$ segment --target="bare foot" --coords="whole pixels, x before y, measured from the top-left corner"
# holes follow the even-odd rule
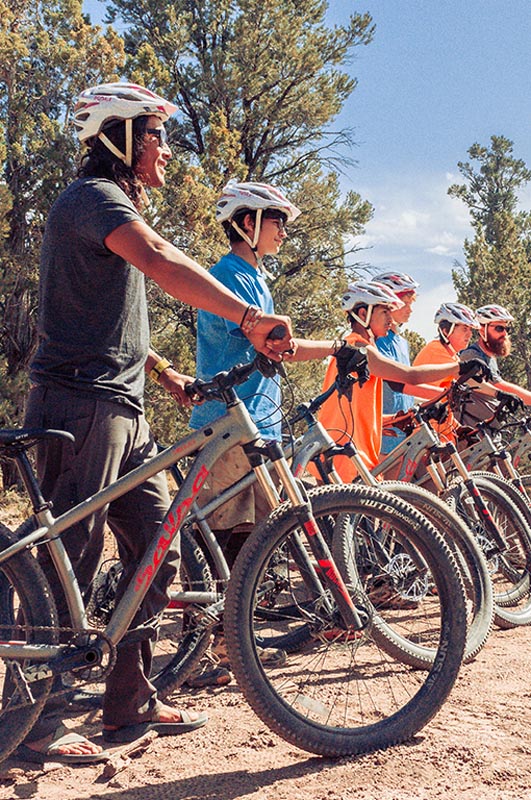
[[[60,734],[58,738],[58,732],[55,733],[41,739],[25,744],[28,748],[38,753],[47,753],[49,746],[53,744],[55,753],[63,755],[84,755],[97,754],[103,751],[102,747],[93,743],[86,739],[79,741],[60,744]],[[68,733],[65,729],[63,733]]]

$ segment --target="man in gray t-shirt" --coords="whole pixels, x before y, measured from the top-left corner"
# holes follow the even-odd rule
[[[518,385],[504,380],[499,370],[498,357],[507,357],[511,352],[510,325],[515,319],[506,308],[497,304],[491,304],[480,307],[475,313],[479,328],[479,337],[477,341],[459,354],[462,361],[480,357],[487,364],[491,373],[491,385],[500,391],[515,395],[521,399],[527,405],[531,405],[531,392]],[[495,396],[490,397],[480,392],[474,392],[470,400],[465,406],[462,414],[458,418],[463,425],[475,425],[477,421],[491,419],[499,403]]]
[[[145,187],[163,187],[166,166],[171,154],[163,124],[177,107],[140,86],[119,83],[90,88],[80,95],[73,115],[78,137],[88,148],[76,180],[60,196],[49,213],[41,255],[38,348],[31,365],[31,387],[25,425],[66,430],[75,436],[75,445],[56,439],[41,443],[36,457],[43,497],[52,502],[56,516],[147,460],[157,449],[142,410],[145,371],[182,403],[187,403],[184,387],[191,380],[175,371],[170,363],[150,349],[144,275],[148,275],[173,296],[239,324],[251,307],[149,227],[140,214],[146,200]],[[119,541],[124,586],[164,517],[169,501],[165,476],[158,475],[62,535],[83,592],[89,590],[102,549],[104,524],[108,524]],[[113,743],[128,742],[149,729],[161,735],[173,735],[205,724],[207,715],[177,710],[161,703],[149,678],[152,656],[151,639],[119,645],[116,664],[108,677],[103,702],[103,739]],[[76,734],[65,736],[60,724],[65,713],[64,694],[48,702],[38,722],[17,754],[32,761],[82,762],[102,759],[101,748]],[[289,319],[255,310],[244,332],[257,350],[278,360],[278,354],[293,347]],[[178,544],[174,543],[132,624],[136,626],[155,616],[168,603],[167,588],[178,566]],[[39,548],[39,558],[53,588],[62,625],[68,626],[69,618],[51,561],[44,548]],[[286,334],[279,342],[268,341],[268,334],[277,324],[285,326]]]

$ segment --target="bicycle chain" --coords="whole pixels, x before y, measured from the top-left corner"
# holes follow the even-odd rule
[[[105,633],[98,629],[92,628],[80,629],[50,626],[29,626],[16,624],[11,626],[17,630],[27,632],[34,632],[51,631],[57,636],[64,634],[72,634],[69,642],[59,645],[63,651],[63,655],[67,654],[70,647],[73,654],[80,646],[74,642],[77,637],[94,637],[105,642],[108,648],[106,655],[108,660],[106,665],[100,664],[93,666],[88,665],[76,670],[67,670],[56,675],[48,674],[43,676],[43,680],[69,673],[75,675],[75,683],[60,689],[54,690],[47,694],[47,699],[64,695],[70,694],[79,688],[103,680],[112,670],[116,661],[116,647]],[[10,700],[5,706],[4,712],[0,712],[0,717],[7,711],[11,712],[28,705],[32,700],[24,700],[14,705]],[[41,679],[27,682],[27,686],[37,685]],[[28,644],[54,644],[46,642],[32,642]],[[42,667],[47,669],[47,663],[43,662]],[[80,677],[82,673],[86,673],[86,677]],[[10,659],[3,659],[6,663]],[[13,678],[16,684],[17,678]]]

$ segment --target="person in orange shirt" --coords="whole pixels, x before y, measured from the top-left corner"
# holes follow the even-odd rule
[[[360,388],[359,384],[354,385],[351,400],[335,393],[323,404],[319,417],[320,421],[339,445],[352,440],[368,468],[373,469],[379,461],[383,423],[382,380],[400,384],[400,391],[429,399],[437,395],[437,389],[424,384],[435,384],[442,380],[455,378],[460,374],[459,360],[438,364],[409,366],[398,363],[382,355],[375,346],[375,339],[386,335],[392,324],[392,312],[403,305],[398,296],[387,286],[376,281],[360,281],[350,285],[342,298],[342,308],[346,313],[352,330],[345,339],[348,344],[366,347],[371,378]],[[335,456],[334,464],[343,481],[351,481],[356,475],[354,464],[347,456]],[[332,359],[328,367],[323,384],[323,392],[335,381],[337,374],[336,360]]]
[[[474,330],[479,330],[479,324],[473,310],[460,303],[443,303],[435,313],[434,321],[438,328],[438,337],[428,343],[419,352],[414,361],[415,366],[430,364],[444,364],[459,363],[459,353],[469,346]],[[454,430],[457,424],[454,416],[449,409],[446,419],[440,423],[431,422],[433,427],[443,441],[455,441]],[[436,382],[439,387],[444,388],[450,385],[451,377],[447,376]]]

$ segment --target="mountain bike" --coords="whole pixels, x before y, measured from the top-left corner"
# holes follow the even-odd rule
[[[375,612],[372,625],[372,635],[382,649],[407,664],[420,668],[429,667],[435,658],[439,633],[439,600],[429,583],[426,565],[407,541],[407,525],[372,518],[367,514],[357,519],[356,540],[364,549],[364,582],[371,581],[370,599]],[[162,645],[166,654],[165,666],[154,678],[157,687],[166,695],[185,682],[188,676],[182,663],[192,663],[194,648],[199,659],[209,641],[213,620],[221,626],[224,607],[224,593],[231,573],[207,519],[213,512],[257,480],[251,469],[246,475],[201,507],[196,501],[190,509],[185,528],[201,550],[204,563],[210,571],[210,586],[218,591],[217,598],[204,593],[202,601],[179,585],[173,587],[172,599],[164,615]],[[392,492],[425,516],[444,537],[460,568],[466,589],[468,630],[465,661],[473,659],[486,642],[492,625],[493,611],[492,585],[484,556],[472,534],[463,522],[443,501],[420,488],[400,483],[378,483],[369,472],[365,483]],[[304,582],[300,582],[297,592],[292,578],[286,592],[284,585],[285,556],[279,552],[269,568],[270,586],[267,598],[255,612],[260,618],[260,645],[283,649],[288,653],[295,652],[312,639],[312,628],[303,612],[308,603]],[[337,384],[311,402],[301,404],[288,422],[289,427],[304,420],[305,432],[295,440],[286,439],[283,446],[295,476],[301,476],[313,457],[330,459],[339,449],[314,414],[330,394],[339,389]],[[346,553],[352,550],[353,522],[345,529],[345,517],[339,517],[339,526],[328,526],[327,536],[340,566],[349,575],[350,585],[355,587]],[[325,483],[342,483],[330,467],[324,479]],[[182,477],[174,466],[171,471],[178,486],[182,482]],[[350,372],[349,381],[357,380]],[[352,451],[353,460],[360,458]],[[193,628],[196,637],[189,636]]]
[[[446,412],[445,403],[453,387],[449,387],[437,399],[411,409],[392,423],[404,428],[409,435],[372,471],[375,476],[385,475],[387,471],[398,472],[398,480],[418,483],[429,488],[447,502],[466,523],[475,536],[485,555],[494,587],[494,620],[500,628],[531,624],[531,595],[530,576],[531,554],[531,528],[516,489],[499,476],[468,470],[454,442],[439,442],[430,424],[430,420],[440,420]]]
[[[392,745],[411,737],[435,715],[450,691],[460,668],[466,636],[464,592],[453,558],[442,538],[422,516],[414,514],[399,500],[370,487],[327,487],[306,493],[292,475],[279,445],[266,447],[287,498],[249,538],[237,559],[228,587],[224,615],[224,625],[231,664],[242,692],[263,721],[282,737],[301,748],[321,755],[342,756]],[[257,429],[234,390],[260,362],[252,362],[216,376],[210,383],[195,382],[194,391],[225,401],[226,415],[183,438],[101,491],[55,518],[41,493],[26,450],[37,441],[58,436],[72,439],[65,431],[0,430],[1,454],[15,459],[32,502],[37,529],[19,538],[0,525],[0,679],[2,687],[0,758],[8,756],[31,729],[52,690],[53,677],[63,675],[81,682],[103,677],[111,670],[119,641],[151,635],[150,626],[128,629],[172,541],[178,534],[214,462],[236,443],[253,450],[259,438]],[[368,596],[350,594],[336,566],[324,534],[341,513],[381,515],[390,521],[404,513],[409,522],[408,539],[426,564],[439,597],[440,619],[437,655],[429,672],[419,672],[395,661],[375,643],[370,633],[374,611]],[[61,538],[62,532],[181,458],[193,456],[192,462],[159,530],[103,630],[89,626],[83,600]],[[257,653],[261,611],[271,592],[270,568],[276,568],[279,552],[284,553],[284,588],[304,582],[308,601],[300,608],[315,635],[307,647],[278,671],[263,667]],[[71,627],[59,629],[51,590],[30,549],[40,545],[49,548],[69,606]],[[263,490],[277,491],[263,462],[253,465]]]

